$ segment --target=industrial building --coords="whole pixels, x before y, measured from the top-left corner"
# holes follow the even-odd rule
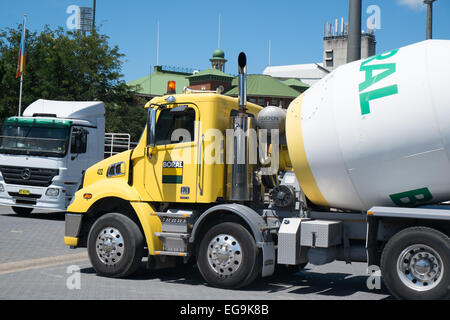
[[[327,22],[324,24],[323,47],[323,62],[293,65],[275,66],[269,66],[264,70],[263,74],[271,76],[281,80],[293,78],[298,79],[307,84],[311,85],[323,78],[326,74],[347,63],[348,31],[348,25],[342,17],[340,26],[337,19],[333,25]],[[376,49],[376,40],[373,31],[366,32],[362,31],[361,36],[361,58],[363,59],[375,55]]]

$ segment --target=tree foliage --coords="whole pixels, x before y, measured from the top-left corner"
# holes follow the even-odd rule
[[[42,32],[27,32],[26,45],[27,60],[26,65],[26,73],[23,80],[23,92],[22,103],[23,109],[37,99],[44,99],[68,101],[90,101],[97,100],[105,102],[106,110],[106,131],[131,133],[133,141],[137,141],[145,123],[146,114],[143,108],[143,101],[137,101],[133,96],[132,89],[122,79],[121,71],[123,55],[117,46],[109,46],[107,36],[95,32],[90,35],[84,36],[79,32],[65,31],[61,28],[52,31],[47,25]],[[19,90],[20,82],[16,77],[17,60],[20,43],[22,26],[15,29],[0,30],[0,120],[18,113]]]

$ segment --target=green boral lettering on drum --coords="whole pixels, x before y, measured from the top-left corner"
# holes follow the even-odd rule
[[[385,63],[368,65],[370,62],[384,60],[396,55],[399,49],[397,49],[392,51],[372,57],[362,62],[360,69],[361,72],[365,72],[365,81],[359,85],[360,101],[361,112],[363,116],[371,113],[370,106],[370,101],[393,95],[398,94],[398,85],[396,84],[391,85],[381,88],[369,91],[364,91],[376,83],[390,76],[396,72],[396,63]],[[378,73],[374,77],[374,71]]]
[[[405,207],[410,207],[415,206],[419,204],[424,204],[432,201],[433,197],[429,189],[427,188],[418,189],[409,191],[390,195],[391,200],[398,206]]]

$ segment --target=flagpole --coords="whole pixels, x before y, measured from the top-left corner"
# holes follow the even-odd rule
[[[21,116],[21,110],[22,98],[22,94],[23,78],[23,74],[22,72],[20,79],[20,86],[19,101],[18,116]]]
[[[23,71],[25,70],[22,70],[20,78],[20,84],[19,101],[18,116],[21,116],[22,102],[22,97],[23,79]],[[25,13],[24,15],[24,19],[23,34],[21,47],[24,48],[25,39],[26,33],[26,19],[27,15]],[[22,57],[22,61],[24,58],[25,57]]]

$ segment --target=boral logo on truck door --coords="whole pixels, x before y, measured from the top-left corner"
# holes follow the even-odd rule
[[[398,94],[398,84],[389,84],[389,77],[397,71],[397,65],[395,62],[391,63],[374,63],[369,65],[370,62],[374,61],[376,62],[388,59],[392,57],[398,53],[399,49],[397,49],[392,51],[372,57],[362,62],[360,69],[361,72],[365,72],[365,81],[359,85],[360,101],[361,112],[363,116],[371,113],[370,105],[370,101],[393,95]],[[387,86],[377,89],[370,90],[373,85],[386,78]],[[373,75],[375,71],[377,74]]]
[[[163,184],[182,184],[183,182],[183,172],[184,162],[182,161],[164,161],[163,164]]]

